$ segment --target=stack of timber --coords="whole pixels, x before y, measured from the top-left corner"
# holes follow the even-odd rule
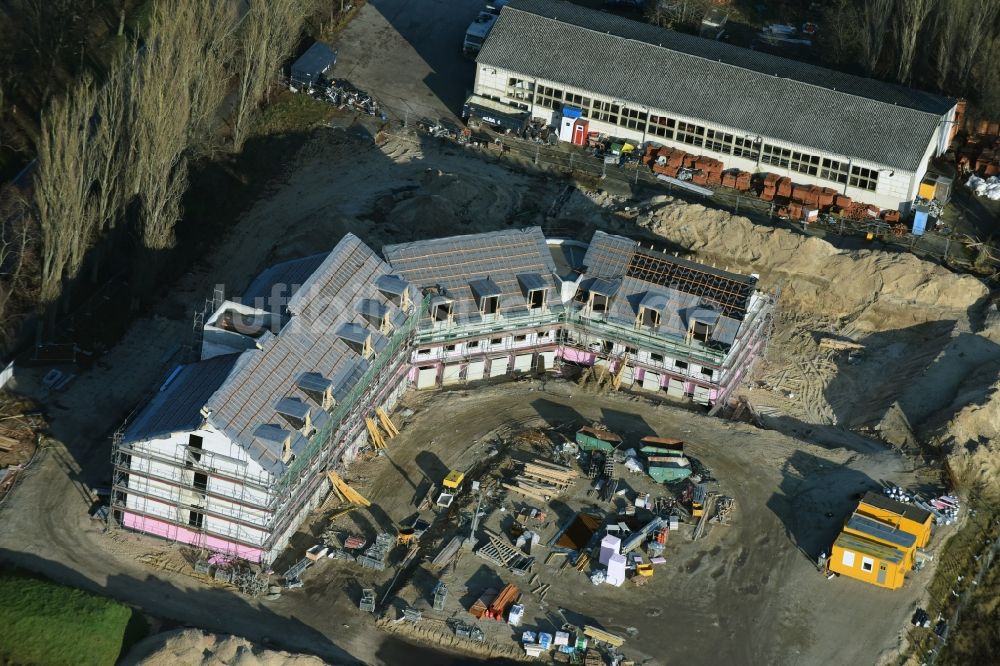
[[[534,561],[533,557],[526,556],[501,537],[486,530],[487,541],[475,551],[478,556],[501,567],[507,568],[517,575],[525,575],[530,569]]]
[[[505,482],[501,485],[507,489],[544,502],[563,492],[574,482],[578,475],[576,471],[566,466],[538,459],[524,463],[521,471],[512,482]]]
[[[488,607],[481,617],[494,620],[503,621],[505,612],[512,604],[516,603],[520,595],[519,589],[513,584],[507,584]]]

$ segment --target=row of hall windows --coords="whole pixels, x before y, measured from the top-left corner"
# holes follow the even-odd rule
[[[739,136],[661,115],[651,114],[619,103],[599,100],[542,85],[536,86],[521,79],[508,78],[505,96],[527,111],[529,103],[559,111],[565,104],[581,108],[583,117],[646,133],[653,136],[672,140],[724,154],[729,154],[835,182],[870,191],[876,191],[879,171],[765,143],[757,136]]]

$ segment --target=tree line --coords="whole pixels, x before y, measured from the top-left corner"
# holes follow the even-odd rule
[[[35,160],[22,187],[5,189],[0,201],[0,273],[0,323],[23,305],[25,291],[31,290],[38,310],[51,310],[68,282],[77,278],[89,250],[114,229],[128,233],[139,256],[138,264],[173,246],[192,162],[225,151],[240,152],[249,135],[261,102],[278,79],[281,65],[297,46],[307,16],[317,8],[317,0],[155,0],[149,5],[148,22],[136,35],[126,37],[108,66],[97,76],[87,67],[65,82],[61,93],[51,93],[50,84],[39,85],[39,93],[48,94],[33,137]],[[45,3],[21,2],[23,6],[41,7]]]
[[[826,60],[838,67],[858,69],[866,75],[946,95],[968,99],[972,116],[994,120],[1000,119],[1000,13],[1000,3],[993,0],[828,0],[823,11],[819,46]]]

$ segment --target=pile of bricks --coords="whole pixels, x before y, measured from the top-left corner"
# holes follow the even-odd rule
[[[749,190],[751,186],[751,173],[734,169],[726,170],[722,175],[722,186],[745,192]]]
[[[653,145],[648,145],[642,160],[655,173],[676,177],[680,169],[685,165],[685,160],[693,162],[694,156],[690,156],[682,150],[664,147],[660,147]]]
[[[693,168],[697,170],[691,181],[698,185],[722,186],[722,174],[724,167],[722,162],[716,159],[705,156],[700,156],[695,158]]]
[[[722,161],[706,156],[696,156],[677,148],[662,147],[651,144],[646,147],[642,160],[654,173],[677,177],[681,169],[690,169],[694,171],[691,180],[695,185],[728,187],[743,192],[754,191],[761,200],[780,204],[776,211],[778,215],[797,220],[807,217],[806,210],[817,210],[858,220],[879,217],[879,207],[861,202],[854,202],[851,197],[838,193],[834,188],[797,184],[790,178],[771,173],[752,174],[736,169],[725,170]],[[993,155],[1000,155],[1000,142],[994,152],[985,153],[989,159],[1000,159]],[[898,211],[889,211],[891,217],[893,212],[898,217]]]
[[[880,211],[878,207],[872,204],[866,204],[862,202],[855,202],[842,211],[842,215],[847,218],[853,220],[863,220],[877,218]]]
[[[898,224],[901,219],[901,215],[900,211],[896,210],[882,210],[879,215],[880,219],[891,225]]]
[[[956,137],[946,155],[953,159],[962,173],[974,172],[984,177],[988,177],[1000,174],[1000,123],[984,121],[980,121],[977,125],[975,134],[964,138]]]

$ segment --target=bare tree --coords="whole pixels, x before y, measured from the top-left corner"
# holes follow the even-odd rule
[[[27,311],[31,310],[30,304],[37,282],[37,272],[32,269],[38,235],[32,232],[36,228],[30,221],[30,205],[15,187],[9,186],[0,191],[0,246],[0,351],[8,345],[14,332],[15,326]]]
[[[126,203],[125,179],[128,151],[128,131],[132,124],[134,109],[129,96],[129,77],[133,74],[126,66],[129,62],[119,59],[113,63],[106,79],[97,95],[94,134],[88,167],[95,183],[87,206],[96,234],[113,227]]]
[[[144,51],[135,48],[133,74],[130,78],[130,97],[135,105],[135,116],[130,141],[131,153],[129,161],[132,177],[129,192],[139,199],[142,237],[144,247],[159,250],[174,245],[174,227],[180,216],[180,200],[186,187],[187,169],[185,154],[200,128],[211,125],[218,113],[225,91],[224,82],[208,79],[224,75],[211,54],[232,27],[226,23],[227,13],[216,8],[217,3],[198,0],[179,0],[171,3],[159,2],[154,5]]]
[[[52,99],[42,119],[37,162],[34,174],[34,209],[42,234],[41,277],[41,303],[50,304],[60,294],[62,278],[74,276],[81,265],[85,251],[92,239],[92,227],[87,208],[92,181],[88,166],[91,143],[91,129],[96,91],[92,78],[86,78],[64,97]]]
[[[967,81],[977,61],[989,43],[1000,38],[1000,3],[995,0],[963,0],[955,3],[955,9],[964,19],[958,43],[950,45],[956,49],[954,76],[960,81]],[[992,67],[992,83],[996,83],[998,76],[995,60]]]
[[[301,30],[304,16],[304,0],[249,0],[249,7],[242,26],[237,57],[235,63],[238,79],[237,97],[232,116],[233,143],[236,150],[241,150],[248,133],[253,113],[274,79],[280,63],[291,50]]]
[[[895,33],[899,48],[897,55],[897,70],[896,79],[901,83],[909,83],[916,54],[916,46],[927,18],[932,12],[937,0],[897,0],[894,15]]]
[[[886,35],[891,21],[896,0],[862,0],[861,5],[862,24],[859,31],[860,44],[863,64],[870,74],[874,73],[882,54]]]

